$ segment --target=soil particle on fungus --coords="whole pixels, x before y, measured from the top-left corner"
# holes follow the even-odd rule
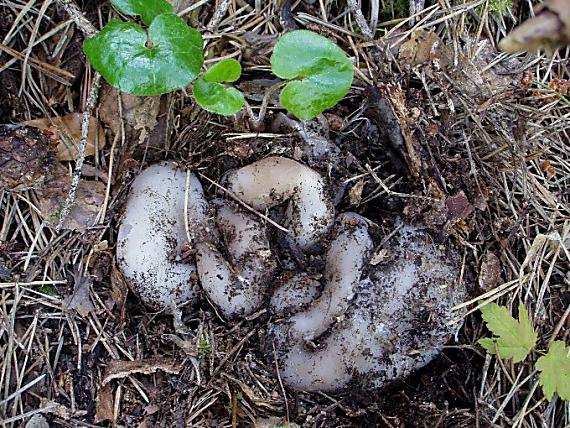
[[[49,141],[40,131],[33,127],[13,125],[0,125],[0,190],[23,190],[40,186],[44,181],[55,161],[55,157],[49,146]]]

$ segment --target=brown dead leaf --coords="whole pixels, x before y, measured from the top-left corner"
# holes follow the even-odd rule
[[[447,197],[445,202],[447,210],[448,221],[453,224],[465,219],[473,212],[475,208],[473,206],[469,201],[463,191],[460,191],[459,193],[453,196]]]
[[[559,48],[570,44],[570,0],[545,0],[543,4],[537,8],[536,16],[527,20],[517,27],[505,38],[499,44],[499,48],[506,52],[511,53],[523,51],[535,51],[540,49],[544,49],[548,52],[552,52]]]
[[[441,56],[440,50],[441,40],[434,31],[417,30],[413,32],[409,40],[402,44],[399,49],[399,58],[403,64],[414,66],[426,63]]]
[[[411,119],[410,112],[407,107],[405,94],[399,84],[386,84],[381,89],[382,95],[389,100],[394,113],[400,128],[401,135],[402,135],[406,151],[406,160],[411,174],[415,177],[419,177],[421,169],[421,161],[418,155],[419,147],[413,137],[410,125]]]
[[[139,143],[143,142],[157,125],[157,117],[159,113],[160,105],[160,97],[137,97],[124,93],[120,93],[114,88],[105,85],[101,91],[99,104],[100,120],[116,135],[121,133],[121,120],[123,120],[127,140],[131,140],[133,135],[139,133],[138,139]],[[121,103],[121,110],[119,110],[119,99]]]
[[[472,40],[467,44],[474,47],[471,51],[457,52],[444,44],[434,31],[417,30],[411,35],[409,40],[402,44],[399,49],[399,59],[402,63],[411,67],[425,65],[423,69],[427,75],[437,80],[440,76],[442,69],[446,72],[457,87],[468,96],[488,98],[494,94],[501,93],[512,84],[516,70],[520,68],[520,61],[515,58],[509,58],[497,63],[493,60],[499,55],[494,45],[488,39]],[[489,66],[492,62],[494,66]]]
[[[182,367],[172,359],[156,357],[150,359],[130,361],[118,360],[112,360],[107,366],[103,380],[102,385],[107,385],[112,379],[121,379],[134,374],[151,374],[156,372],[159,370],[172,374],[178,374]]]
[[[447,220],[442,230],[444,236],[448,236],[452,231],[456,234],[464,235],[469,233],[469,225],[466,221],[469,216],[475,211],[475,207],[470,202],[463,191],[461,191],[455,195],[445,197],[445,207]]]
[[[64,161],[76,160],[78,153],[78,147],[80,142],[83,114],[79,113],[70,113],[60,117],[50,118],[42,118],[24,122],[24,124],[40,129],[45,134],[49,137],[56,149],[57,160]],[[89,122],[89,129],[87,143],[85,151],[86,156],[90,156],[94,155],[97,148],[102,149],[105,145],[105,132],[94,117],[90,117]]]
[[[107,384],[98,389],[96,399],[96,409],[95,422],[98,423],[108,420],[113,420],[114,416],[114,404],[112,389],[112,384]]]
[[[500,262],[497,256],[492,251],[487,251],[484,256],[483,260],[481,264],[479,276],[478,280],[480,288],[484,291],[488,291],[496,287],[499,282],[501,277],[501,273]]]
[[[96,311],[90,297],[90,287],[92,282],[90,278],[79,275],[76,275],[73,293],[71,295],[64,299],[63,304],[64,309],[69,309],[77,311],[81,316],[85,317],[90,313]]]
[[[361,203],[362,199],[362,195],[364,187],[364,182],[363,180],[359,180],[354,186],[352,186],[348,193],[349,197],[350,204],[354,206],[358,205]]]
[[[113,262],[111,272],[111,296],[113,300],[119,309],[121,314],[120,318],[122,323],[126,318],[126,306],[125,304],[129,290],[127,283],[125,279],[119,269],[117,268],[115,263]]]
[[[84,231],[88,228],[94,225],[97,217],[105,198],[106,187],[102,182],[81,180],[78,187],[74,204],[63,226],[66,229]],[[45,220],[52,225],[58,222],[60,213],[67,197],[71,182],[70,176],[65,168],[58,164],[54,169],[53,173],[48,179],[38,195],[39,201],[39,208]]]

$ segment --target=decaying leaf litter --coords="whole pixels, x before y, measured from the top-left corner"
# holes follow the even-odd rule
[[[273,84],[264,80],[271,45],[282,28],[305,27],[333,39],[355,60],[357,79],[347,99],[325,115],[329,138],[336,140],[346,155],[348,205],[380,220],[402,211],[408,219],[425,219],[433,229],[461,244],[465,279],[474,298],[457,309],[458,320],[468,313],[463,329],[442,357],[401,384],[379,394],[306,394],[282,389],[271,361],[260,351],[268,320],[263,313],[231,325],[222,323],[205,301],[199,311],[186,311],[181,321],[146,311],[129,292],[114,266],[115,229],[131,179],[144,164],[171,158],[216,181],[221,172],[278,150],[293,157],[300,138],[315,138],[315,131],[274,125],[278,111],[270,101],[264,121],[254,123],[243,115],[229,121],[197,110],[183,93],[137,100],[102,87],[95,113],[106,134],[107,147],[87,158],[82,179],[91,189],[101,188],[97,213],[87,229],[55,231],[41,195],[46,172],[69,170],[74,166],[50,157],[48,170],[30,169],[35,185],[1,193],[2,215],[0,266],[2,297],[1,411],[4,423],[22,424],[35,415],[64,426],[114,422],[124,425],[160,423],[202,426],[270,426],[288,421],[304,426],[414,425],[481,426],[563,426],[568,424],[564,403],[544,399],[531,365],[516,364],[484,355],[476,340],[487,334],[475,309],[483,299],[516,308],[520,298],[526,303],[542,348],[556,340],[568,340],[568,132],[568,103],[551,88],[563,89],[568,77],[566,50],[550,57],[527,54],[512,58],[498,52],[494,46],[515,23],[530,15],[528,5],[519,5],[503,17],[491,12],[493,4],[484,1],[429,4],[412,19],[391,16],[372,3],[361,9],[327,2],[293,4],[229,2],[191,4],[179,1],[177,6],[199,30],[209,29],[208,58],[239,57],[245,72],[241,84],[254,89],[247,99],[254,112],[261,104],[260,93]],[[58,3],[17,1],[2,3],[2,107],[2,123],[16,123],[83,112],[93,76],[79,55],[83,35]],[[112,12],[107,2],[84,2],[88,20],[98,25]],[[374,41],[365,36],[375,22],[380,22]]]

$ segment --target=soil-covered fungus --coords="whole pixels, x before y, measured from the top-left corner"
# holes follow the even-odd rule
[[[289,220],[292,231],[291,239],[293,243],[306,250],[314,246],[330,227],[334,219],[334,211],[330,200],[327,196],[324,179],[317,172],[295,161],[281,157],[268,157],[227,174],[226,179],[229,189],[247,203],[260,210],[268,209],[290,200]]]
[[[202,286],[211,301],[226,318],[235,318],[236,316],[249,314],[261,306],[271,279],[275,271],[276,263],[267,238],[265,227],[259,219],[238,209],[236,205],[228,201],[216,200],[211,203],[216,211],[216,220],[226,252],[223,252],[220,243],[213,239],[205,239],[195,243],[198,272]],[[223,253],[228,254],[227,260]]]
[[[457,257],[445,255],[431,243],[425,231],[420,228],[403,227],[389,242],[389,257],[381,265],[372,266],[361,259],[367,260],[371,239],[364,225],[345,221],[338,224],[341,232],[328,251],[325,278],[331,275],[320,298],[316,300],[314,306],[274,326],[273,331],[280,353],[283,382],[293,387],[305,390],[336,390],[357,382],[361,385],[381,387],[392,381],[403,377],[431,361],[457,328],[447,325],[452,317],[451,308],[465,299],[465,290],[457,281],[459,262]],[[345,279],[340,280],[338,276],[344,274],[343,269],[349,269]],[[328,289],[341,285],[341,291]],[[343,295],[333,297],[334,292]]]
[[[153,308],[166,309],[178,304],[193,300],[195,295],[191,282],[192,275],[195,271],[195,266],[181,261],[181,255],[186,236],[184,222],[185,172],[169,164],[160,164],[149,167],[137,176],[132,185],[123,220],[119,228],[117,248],[117,262],[123,273],[143,302]],[[193,185],[200,186],[199,182],[194,178]]]
[[[149,167],[135,180],[119,234],[118,259],[125,274],[145,302],[159,307],[194,299],[191,278],[195,268],[204,293],[224,318],[231,319],[250,314],[266,304],[276,319],[270,329],[269,338],[276,346],[283,380],[288,386],[308,390],[338,390],[357,382],[362,386],[382,386],[424,365],[433,358],[456,329],[448,325],[452,307],[465,297],[464,287],[458,283],[458,259],[434,246],[424,229],[401,226],[384,245],[386,260],[379,264],[370,261],[375,239],[370,233],[368,220],[353,212],[337,215],[329,198],[325,179],[317,172],[295,161],[280,157],[269,157],[225,174],[225,184],[230,191],[258,210],[269,211],[279,205],[288,204],[282,219],[290,231],[286,241],[298,251],[309,251],[311,262],[285,259],[295,257],[296,251],[279,253],[279,246],[273,245],[267,225],[262,219],[233,202],[221,199],[207,200],[198,179],[167,165]],[[191,238],[197,267],[180,262],[180,253],[187,236]],[[273,279],[279,275],[281,285],[272,290]]]

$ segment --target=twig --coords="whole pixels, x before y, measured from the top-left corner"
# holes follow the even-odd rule
[[[91,22],[86,18],[77,5],[73,0],[58,0],[58,2],[74,22],[79,29],[83,32],[85,36],[89,38],[94,36],[98,32]]]
[[[43,62],[32,57],[28,58],[28,64],[44,73],[53,79],[67,86],[72,86],[71,81],[76,77],[73,74],[56,66]],[[15,59],[22,60],[26,57],[21,53],[1,43],[0,44],[0,52],[4,52],[12,56]],[[0,70],[0,74],[4,70],[5,64]]]
[[[416,15],[422,12],[425,7],[425,0],[410,0],[409,5],[410,25],[415,25],[416,18]]]
[[[286,392],[281,378],[279,366],[277,353],[275,343],[276,342],[272,341],[273,354],[274,358],[276,372],[278,381],[283,395],[286,413],[286,422],[289,423],[290,419],[290,414],[288,402]]]
[[[92,114],[97,97],[99,88],[101,75],[97,71],[94,75],[93,80],[83,116],[81,130],[81,137],[78,149],[78,155],[69,192],[60,215],[55,231],[61,230],[74,202],[82,171],[83,165],[85,158],[85,150],[87,142],[89,127],[89,120]],[[98,31],[83,14],[77,5],[73,0],[58,0],[58,2],[86,37],[93,37]]]
[[[259,125],[263,122],[269,103],[275,92],[285,85],[288,82],[277,82],[270,87],[264,94],[260,108],[259,113],[256,117],[253,111],[247,102],[245,105],[247,113],[252,120],[255,126]]]
[[[561,317],[554,330],[549,341],[548,342],[548,348],[556,338],[558,334],[562,328],[565,324],[567,319],[570,315],[570,305],[568,305],[564,313]]]
[[[367,23],[359,5],[358,6],[357,0],[348,0],[347,2],[350,9],[355,16],[358,25],[363,34],[368,40],[372,40],[374,36],[373,33]]]
[[[89,127],[89,120],[92,114],[97,97],[99,88],[101,75],[99,73],[95,73],[87,101],[86,108],[83,114],[81,130],[81,137],[78,149],[78,154],[76,163],[69,192],[60,215],[58,223],[56,227],[56,231],[60,231],[70,212],[75,199],[76,194],[79,183],[85,158],[85,150],[87,143]]]
[[[198,173],[200,176],[221,190],[222,190],[229,196],[248,210],[252,212],[257,215],[283,232],[290,233],[288,229],[280,225],[268,217],[252,207],[240,199],[239,197],[229,190],[225,188],[208,177],[201,173]]]
[[[178,16],[182,17],[188,14],[194,10],[198,8],[207,3],[208,3],[209,0],[201,0],[193,4],[185,9],[178,12],[177,11]]]
[[[207,27],[207,30],[211,32],[215,31],[221,20],[226,13],[228,9],[231,2],[231,0],[222,0],[222,1],[219,6],[214,13],[214,14],[210,22]]]
[[[30,57],[37,33],[38,33],[39,27],[44,17],[45,13],[47,9],[51,3],[51,1],[45,1],[42,5],[32,31],[29,41],[27,50],[24,58],[22,62],[22,69],[21,71],[22,75],[20,88],[18,96],[22,96],[22,94],[25,88],[26,78],[27,74],[26,73],[28,61]]]

